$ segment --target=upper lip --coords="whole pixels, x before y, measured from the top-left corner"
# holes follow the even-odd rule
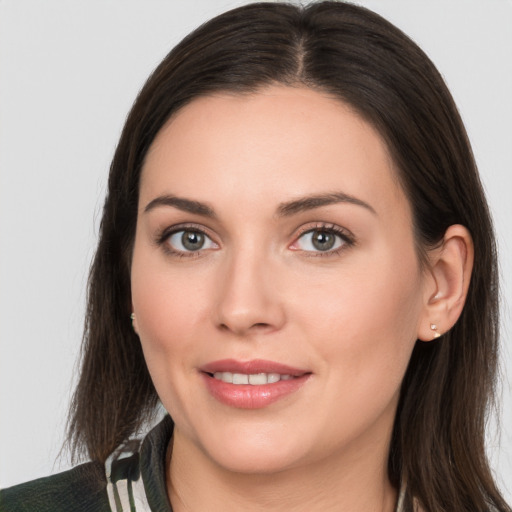
[[[277,373],[283,375],[289,375],[297,377],[311,372],[306,370],[271,361],[258,359],[246,361],[240,361],[232,359],[224,359],[207,363],[199,369],[203,372],[213,374],[217,372],[227,372],[244,374],[273,373]]]

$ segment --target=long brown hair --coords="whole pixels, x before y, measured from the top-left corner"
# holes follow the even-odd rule
[[[139,179],[147,150],[164,123],[179,109],[197,97],[219,91],[247,93],[275,83],[306,86],[334,96],[347,103],[378,130],[390,149],[404,190],[412,205],[418,256],[422,262],[427,250],[441,240],[450,224],[464,224],[474,240],[475,263],[467,301],[458,323],[437,342],[416,344],[402,386],[389,455],[389,478],[397,487],[404,478],[407,483],[406,510],[412,510],[413,495],[426,511],[510,511],[493,482],[484,447],[484,428],[489,406],[493,403],[498,349],[498,288],[495,243],[491,220],[466,132],[451,95],[431,61],[406,35],[387,21],[367,9],[340,2],[318,2],[305,7],[275,3],[257,3],[234,9],[204,24],[175,47],[152,74],[138,96],[126,122],[111,167],[98,247],[90,273],[81,373],[70,410],[69,441],[75,454],[86,452],[93,459],[103,461],[114,448],[134,432],[151,414],[158,399],[144,360],[139,340],[131,328],[130,263],[137,213]]]

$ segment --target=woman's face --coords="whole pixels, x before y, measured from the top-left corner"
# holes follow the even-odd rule
[[[180,111],[159,133],[148,154],[141,177],[139,209],[131,275],[136,328],[156,390],[176,424],[174,442],[226,469],[251,472],[271,472],[324,461],[359,460],[366,454],[385,460],[400,387],[421,322],[426,322],[424,307],[425,283],[415,250],[410,206],[399,184],[387,149],[378,133],[343,103],[308,89],[274,86],[250,95],[221,94],[197,99]]]

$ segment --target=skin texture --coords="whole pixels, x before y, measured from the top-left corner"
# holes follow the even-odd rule
[[[452,226],[440,247],[430,253],[431,267],[422,270],[415,249],[410,205],[399,185],[387,148],[378,133],[342,102],[308,89],[274,86],[250,95],[217,95],[197,99],[180,111],[160,132],[147,155],[141,179],[139,210],[132,265],[132,291],[135,324],[156,390],[176,424],[168,473],[169,494],[175,510],[301,510],[392,511],[396,502],[396,490],[391,487],[386,474],[387,453],[401,383],[416,339],[432,340],[431,322],[441,334],[452,326],[462,309],[471,271],[471,240],[463,226]],[[228,358],[242,361],[264,359],[307,370],[311,375],[299,390],[262,409],[244,409],[225,405],[210,395],[199,368],[210,362]],[[281,215],[280,205],[308,196],[343,193],[369,206],[344,201]],[[165,194],[205,203],[215,216],[187,212],[176,206],[148,204]],[[321,252],[312,245],[308,231],[336,228],[348,241],[336,235],[335,250]],[[181,234],[168,236],[171,230],[203,231],[208,236],[202,250],[186,252],[180,244]]]

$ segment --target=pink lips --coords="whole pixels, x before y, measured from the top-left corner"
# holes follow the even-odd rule
[[[261,360],[241,361],[227,359],[209,363],[200,368],[203,379],[211,395],[225,405],[245,409],[253,409],[262,408],[275,402],[298,390],[311,376],[311,372],[270,361]],[[252,375],[261,373],[287,375],[293,377],[288,380],[281,380],[277,382],[257,385],[245,384],[234,384],[217,379],[212,376],[217,372],[227,372],[248,375]]]

